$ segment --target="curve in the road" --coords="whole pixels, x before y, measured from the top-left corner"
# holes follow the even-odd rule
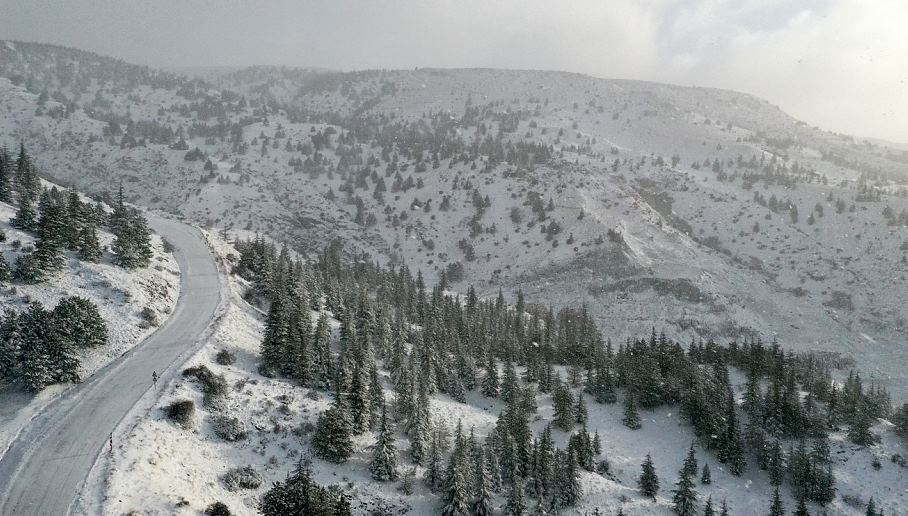
[[[51,404],[23,431],[0,461],[0,516],[41,515],[56,516],[68,513],[98,455],[107,443],[108,437],[122,419],[150,387],[152,371],[163,372],[179,357],[197,343],[214,316],[221,299],[220,282],[216,265],[208,246],[199,231],[189,226],[172,220],[150,217],[152,227],[174,245],[176,257],[181,269],[181,289],[176,308],[164,324],[141,343],[82,383],[75,386]]]

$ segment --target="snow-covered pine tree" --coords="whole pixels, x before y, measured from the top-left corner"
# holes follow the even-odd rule
[[[373,479],[380,481],[396,480],[398,478],[397,459],[397,452],[394,440],[393,431],[389,423],[384,405],[382,404],[379,434],[378,440],[374,448],[373,457],[370,466],[370,472]]]
[[[353,433],[360,434],[368,430],[370,422],[370,403],[367,385],[366,371],[363,365],[356,358],[355,360],[350,383],[350,389],[348,395],[348,404],[353,424]]]
[[[588,412],[585,401],[583,393],[580,393],[577,400],[575,411],[576,422],[581,425],[585,425],[588,419]]]
[[[697,496],[696,492],[693,488],[693,482],[691,477],[683,467],[679,475],[679,479],[673,492],[673,508],[679,516],[694,516],[696,513],[696,500]]]
[[[485,397],[494,398],[498,396],[499,392],[499,380],[497,366],[491,351],[487,355],[487,360],[485,370],[485,374],[481,383],[481,392]]]
[[[727,397],[725,417],[726,421],[726,428],[721,441],[719,452],[719,460],[727,464],[731,473],[736,476],[740,476],[746,468],[746,463],[742,441],[738,428],[737,417],[735,410],[734,397],[730,392]]]
[[[810,516],[805,500],[802,496],[798,501],[797,506],[793,516]]]
[[[505,516],[524,516],[526,513],[526,506],[523,493],[523,480],[518,474],[512,483],[507,502],[504,509]]]
[[[583,494],[579,479],[578,459],[575,453],[572,449],[568,449],[566,456],[566,460],[562,462],[557,474],[558,482],[558,490],[557,494],[560,507],[573,507],[579,503]]]
[[[655,500],[659,489],[659,480],[655,470],[653,462],[650,454],[647,454],[645,461],[641,466],[642,470],[640,477],[638,479],[638,486],[642,495]]]
[[[0,148],[0,202],[11,203],[12,201],[12,164],[11,159],[6,148]]]
[[[622,420],[622,424],[633,430],[641,429],[641,422],[637,407],[635,393],[629,392],[625,395],[624,402],[624,412]]]
[[[700,480],[701,484],[706,485],[711,485],[711,473],[708,464],[704,464]]]
[[[381,384],[377,366],[373,360],[369,372],[369,406],[370,422],[373,427],[380,419],[385,410],[385,402],[384,391]]]
[[[555,426],[565,431],[569,431],[573,426],[576,420],[573,397],[567,384],[559,381],[553,392],[552,398],[553,408],[553,422]]]
[[[30,305],[27,310],[20,314],[17,323],[17,330],[13,337],[16,341],[15,347],[18,348],[18,375],[17,382],[32,391],[39,391],[54,382],[55,372],[55,366],[52,362],[53,357],[48,345],[50,339],[48,334],[53,332],[49,314],[39,303],[35,302]]]
[[[312,341],[312,357],[313,363],[311,373],[311,387],[319,389],[330,389],[333,375],[330,351],[330,330],[327,316],[323,311],[317,320],[313,334]]]
[[[774,490],[773,496],[769,511],[769,516],[784,516],[785,514],[784,504],[781,500],[779,490],[777,486]]]
[[[688,451],[688,453],[683,463],[681,474],[693,478],[697,474],[698,468],[698,462],[696,456],[696,452],[695,447],[693,442],[692,442]]]
[[[106,324],[99,312],[97,306],[89,299],[76,296],[69,296],[60,300],[51,313],[54,323],[57,332],[63,340],[73,346],[81,348],[93,348],[107,344],[108,336],[108,329]]]
[[[469,516],[470,512],[470,491],[468,482],[466,478],[465,463],[456,449],[450,460],[451,461],[445,483],[445,490],[443,494],[441,512],[442,516]]]
[[[728,516],[730,515],[730,511],[727,502],[724,498],[722,504],[721,509],[720,516]]]
[[[410,454],[415,463],[422,464],[425,459],[430,443],[431,424],[429,408],[429,401],[427,391],[424,384],[420,382],[417,388],[418,394],[407,425],[409,429],[410,441]]]
[[[479,464],[477,468],[476,485],[472,506],[472,516],[492,516],[494,512],[492,489],[492,485],[487,463],[484,456],[484,452],[480,451],[478,459]]]
[[[259,370],[264,376],[271,376],[281,369],[287,355],[288,337],[286,302],[281,294],[272,299],[265,322],[264,336],[260,348],[261,364]]]
[[[352,424],[343,395],[338,393],[332,406],[319,417],[312,443],[315,453],[321,458],[330,462],[337,463],[344,463],[353,452],[352,431]]]
[[[127,269],[134,269],[147,266],[153,254],[151,246],[151,232],[144,217],[139,211],[131,208],[122,208],[120,216],[116,210],[112,216],[111,229],[115,236],[111,249],[115,254],[114,262]]]
[[[441,488],[444,477],[442,469],[442,459],[441,444],[436,436],[437,434],[433,436],[429,445],[425,476],[424,477],[426,483],[430,490],[434,492]]]

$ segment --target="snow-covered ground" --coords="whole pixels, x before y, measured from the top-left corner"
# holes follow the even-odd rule
[[[80,350],[80,378],[87,378],[110,362],[130,349],[156,328],[143,317],[142,313],[147,307],[161,325],[173,310],[179,296],[180,282],[180,269],[172,254],[164,250],[160,236],[152,235],[153,255],[149,267],[128,271],[111,263],[108,252],[99,263],[81,262],[67,251],[65,268],[46,281],[35,285],[11,284],[0,288],[0,309],[23,310],[29,302],[38,301],[51,310],[63,296],[78,296],[87,298],[97,305],[100,313],[107,325],[109,334],[108,344],[94,349]],[[43,407],[71,385],[52,385],[35,395],[11,386],[0,386],[0,454],[6,451],[9,445],[25,424],[38,414]],[[15,214],[15,207],[0,202],[0,228],[6,235],[6,241],[0,244],[0,251],[9,264],[13,264],[24,248],[33,245],[34,236],[10,226],[9,221]],[[100,229],[98,235],[102,248],[110,247],[114,236]],[[18,249],[13,246],[16,241],[20,242]]]
[[[223,501],[235,515],[255,515],[259,497],[275,481],[283,480],[301,458],[312,456],[298,430],[314,424],[319,414],[332,404],[329,396],[281,379],[268,379],[257,373],[263,314],[243,300],[246,282],[231,275],[230,304],[210,340],[186,365],[204,365],[225,376],[231,388],[225,407],[215,412],[204,407],[199,386],[179,376],[161,388],[159,396],[138,407],[121,427],[122,434],[106,467],[96,468],[90,481],[103,487],[104,496],[85,508],[88,513],[118,515],[135,511],[148,515],[197,514],[214,501]],[[587,514],[598,506],[605,514],[615,514],[620,507],[627,514],[671,515],[671,492],[689,444],[695,439],[690,427],[682,422],[676,407],[641,412],[643,428],[635,432],[622,425],[622,404],[600,405],[588,400],[589,432],[598,431],[602,439],[603,455],[611,464],[611,478],[582,472],[583,503],[563,514]],[[865,501],[872,497],[889,515],[908,512],[907,469],[890,461],[892,454],[905,454],[905,445],[883,421],[874,430],[882,435],[882,443],[865,449],[850,444],[841,433],[832,433],[831,444],[838,497],[827,509],[828,514],[860,515],[865,509],[844,503],[842,494]],[[314,458],[313,476],[323,485],[337,484],[350,494],[356,514],[366,514],[379,503],[409,510],[408,514],[427,515],[438,514],[438,500],[417,477],[413,495],[405,495],[396,489],[400,482],[378,483],[370,480],[368,465],[376,435],[369,432],[354,438],[356,452],[347,463],[338,466]],[[733,514],[761,514],[768,510],[772,490],[765,472],[751,466],[741,478],[730,475],[713,455],[697,447],[700,466],[707,462],[712,472],[712,485],[696,485],[701,506],[710,495],[716,507],[726,499]],[[493,428],[502,403],[471,392],[465,405],[439,394],[431,399],[432,418],[453,428],[459,421],[481,439]],[[656,502],[641,497],[635,485],[645,454],[651,453],[663,487]],[[188,431],[165,419],[160,408],[178,399],[192,399],[197,407],[195,427]],[[241,419],[249,436],[238,443],[225,442],[213,433],[210,417],[220,413]],[[265,479],[258,489],[229,491],[221,478],[228,470],[249,465]],[[552,417],[551,396],[538,395],[539,411],[530,425],[538,434]],[[407,439],[398,431],[397,445],[402,473],[411,470]],[[237,355],[236,364],[225,366],[215,363],[216,352],[226,349]],[[786,486],[781,490],[787,510],[794,510],[795,502]],[[553,434],[558,446],[565,446],[569,434],[556,429]],[[220,241],[214,246],[223,257],[232,251]],[[384,371],[386,397],[393,397]],[[740,375],[735,376],[736,387],[743,390]],[[497,504],[505,504],[504,493],[497,495]],[[879,459],[880,470],[873,468],[874,459]],[[419,478],[425,471],[419,466],[415,471]]]

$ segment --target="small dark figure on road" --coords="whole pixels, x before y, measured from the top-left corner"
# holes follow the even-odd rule
[[[113,451],[113,440],[112,431],[109,436],[109,441],[111,454]]]
[[[156,384],[158,379],[158,375],[156,371],[153,371],[152,376],[153,384],[156,390]]]

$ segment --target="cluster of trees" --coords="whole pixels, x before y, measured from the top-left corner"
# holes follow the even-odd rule
[[[0,202],[17,203],[17,211],[10,223],[15,227],[33,233],[36,237],[33,251],[18,257],[13,269],[0,255],[0,280],[7,280],[10,276],[25,283],[39,283],[64,266],[64,250],[72,251],[79,260],[90,262],[98,262],[103,253],[98,237],[98,228],[106,224],[116,237],[112,246],[115,263],[129,269],[146,266],[152,255],[149,230],[145,219],[136,209],[125,206],[121,196],[112,214],[108,215],[100,202],[93,205],[82,201],[76,191],[63,192],[55,187],[48,189],[42,187],[35,164],[22,143],[17,159],[13,160],[6,150],[0,150]]]
[[[354,451],[353,436],[374,430],[378,435],[370,472],[376,480],[393,480],[401,476],[392,434],[399,429],[409,438],[409,459],[426,467],[425,483],[442,493],[443,507],[455,515],[463,507],[485,503],[486,481],[492,493],[505,488],[518,507],[528,495],[549,510],[573,505],[581,496],[576,478],[580,470],[607,472],[608,464],[600,455],[599,437],[586,431],[586,400],[614,404],[623,392],[626,425],[640,427],[639,410],[675,404],[705,449],[711,450],[733,475],[742,475],[749,463],[767,472],[776,487],[787,481],[798,500],[827,504],[835,492],[826,433],[846,423],[856,444],[873,442],[864,435],[873,419],[890,414],[889,397],[880,385],[865,390],[855,373],[841,390],[831,380],[830,365],[814,356],[785,352],[775,343],[769,346],[756,339],[722,345],[699,341],[686,347],[653,331],[648,338],[630,340],[614,349],[610,341],[604,340],[584,307],[555,310],[526,302],[520,293],[512,306],[502,296],[480,301],[471,287],[463,298],[446,295],[440,285],[428,291],[420,274],[414,276],[404,267],[387,269],[361,258],[345,266],[339,245],[328,246],[314,263],[304,263],[260,238],[236,244],[240,254],[234,271],[253,281],[251,296],[267,304],[268,314],[261,348],[262,372],[287,376],[311,388],[334,391],[334,405],[320,417],[312,442],[314,451],[325,460],[343,463]],[[451,430],[429,416],[429,398],[440,391],[463,403],[472,390],[505,403],[495,428],[481,444],[458,428],[451,445]],[[548,429],[536,437],[527,424],[536,410],[536,393],[551,393],[553,404],[552,426],[573,434],[564,450],[555,447]],[[749,376],[743,407],[736,403],[728,368],[735,367]],[[340,353],[333,353],[325,310],[330,310],[340,322]],[[388,371],[395,393],[393,406],[386,407],[379,367]],[[684,500],[689,499],[686,482],[678,486]],[[555,365],[566,366],[567,378],[556,372]],[[323,311],[313,325],[310,310]]]
[[[108,334],[107,327],[97,308],[90,300],[74,296],[62,299],[52,310],[48,310],[37,302],[33,302],[25,311],[18,313],[11,311],[5,313],[0,321],[0,380],[16,384],[32,391],[38,391],[53,383],[79,381],[79,360],[77,354],[78,349],[97,347],[106,344]]]
[[[283,482],[276,482],[272,488],[264,495],[259,507],[260,512],[265,516],[305,515],[312,516],[349,516],[351,512],[350,502],[342,492],[322,487],[312,479],[310,470],[304,464],[299,464],[293,473]]]

